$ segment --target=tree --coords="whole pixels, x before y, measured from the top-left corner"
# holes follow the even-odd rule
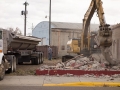
[[[14,29],[10,27],[11,28],[8,28],[9,31],[14,32]]]
[[[8,30],[18,35],[22,35],[22,33],[21,31],[17,26],[15,30],[14,29],[10,27],[9,29],[8,27]]]
[[[14,32],[15,33],[19,35],[22,35],[22,32],[21,31],[17,26]]]

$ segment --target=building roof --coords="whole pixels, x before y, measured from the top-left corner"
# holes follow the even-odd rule
[[[51,22],[51,25],[55,26],[52,28],[56,28],[67,29],[82,29],[82,23],[75,23],[61,22]],[[91,24],[90,28],[92,28],[89,30],[95,31],[93,30],[98,30],[99,28],[99,24]]]
[[[82,23],[77,23],[63,22],[51,22],[51,28],[55,29],[53,28],[62,29],[82,29]],[[95,31],[93,30],[98,30],[99,28],[99,24],[91,24],[90,28],[92,28],[89,30]],[[48,24],[49,26],[49,21],[44,21],[40,22],[39,24],[37,24],[35,28],[38,27],[39,27],[40,24],[43,23],[45,24],[43,25]]]
[[[112,30],[117,29],[115,28],[120,28],[120,23],[116,24],[111,26]]]
[[[52,28],[57,28],[70,29],[81,29],[82,25],[83,24],[78,23],[74,23],[62,22],[51,22],[51,23],[54,27]]]

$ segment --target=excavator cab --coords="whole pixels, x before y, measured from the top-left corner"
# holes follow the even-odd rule
[[[72,39],[68,41],[67,44],[67,53],[75,53],[79,54],[80,52],[80,39]]]

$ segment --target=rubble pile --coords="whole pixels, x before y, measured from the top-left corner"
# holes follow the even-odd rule
[[[120,71],[120,65],[109,67],[111,66],[106,66],[107,63],[103,61],[98,60],[95,58],[91,56],[89,57],[84,57],[80,55],[76,56],[76,57],[69,60],[63,63],[64,62],[60,62],[55,65],[56,66],[52,66],[44,65],[39,68],[41,69],[45,69],[43,70],[48,69],[55,69],[60,70],[58,69],[62,70],[69,69],[75,70],[73,69],[82,70],[92,71],[95,70],[99,71],[106,70],[111,70]]]

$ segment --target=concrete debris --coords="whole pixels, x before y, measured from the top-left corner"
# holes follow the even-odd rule
[[[77,56],[76,57],[69,60],[63,63],[64,62],[60,62],[53,66],[44,65],[40,66],[40,70],[48,70],[52,69],[59,70],[75,70],[73,69],[78,70],[93,71],[103,71],[107,70],[116,71],[120,71],[120,65],[114,66],[107,66],[106,63],[108,62],[104,62],[104,61],[103,59],[99,59],[99,57],[95,57],[95,54],[93,58],[93,56],[88,57],[84,57],[79,55]],[[109,80],[114,80],[114,78],[120,78],[120,75],[119,74],[111,75],[112,76],[108,75],[100,75],[102,76],[95,75],[91,75],[87,74],[83,76],[86,77],[90,77],[99,78],[97,77],[101,78],[105,78]],[[69,74],[69,73],[65,76],[73,76],[73,74]],[[60,75],[58,74],[55,76],[59,77]]]
[[[115,79],[111,77],[110,80],[114,80]]]
[[[59,77],[61,75],[57,74],[56,76]]]
[[[115,74],[110,77],[116,78],[120,77],[120,75],[119,74]]]
[[[89,57],[77,56],[76,57],[65,62],[66,63],[60,62],[58,63],[54,66],[43,65],[39,68],[42,69],[62,69],[60,70],[67,69],[72,69],[87,70],[99,70],[97,71],[106,70],[114,70],[119,71],[120,70],[120,66],[111,66],[113,67],[106,66],[106,62],[99,62],[101,61],[91,56],[88,58]]]
[[[113,65],[112,70],[120,70],[120,66],[114,66]]]
[[[77,60],[73,60],[72,58],[69,62],[67,62],[65,66],[68,67],[72,67],[74,69],[87,70],[105,70],[106,68],[105,63],[101,62],[103,63],[97,61],[97,60],[91,57],[91,58],[84,57],[80,57],[78,58],[77,56]]]
[[[47,65],[42,65],[41,67],[40,65],[40,70],[50,69],[49,68],[49,66]]]
[[[70,66],[74,66],[74,65],[76,61],[74,60],[69,61],[66,65],[67,67]]]
[[[64,68],[65,66],[65,64],[61,62],[56,64],[56,68]]]
[[[110,76],[109,75],[105,75],[105,78],[110,78]]]
[[[66,76],[71,77],[69,76],[73,76],[73,74],[71,74],[67,73]]]

